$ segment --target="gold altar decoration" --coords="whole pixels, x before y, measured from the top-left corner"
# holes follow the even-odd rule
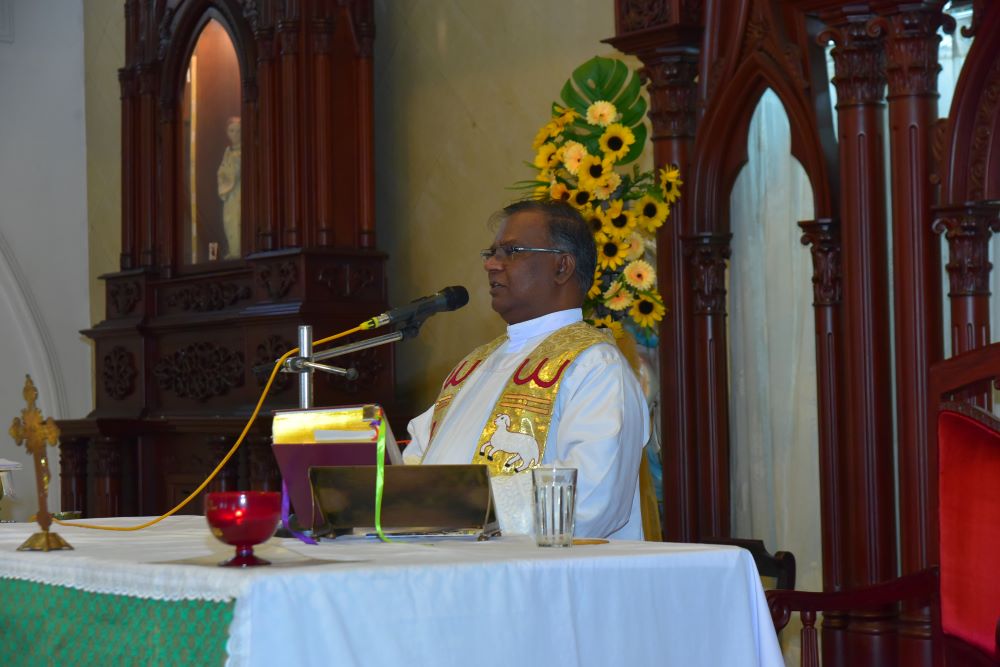
[[[21,411],[21,417],[13,420],[9,432],[17,445],[24,444],[28,452],[33,456],[35,469],[38,500],[38,510],[36,519],[42,531],[29,537],[17,550],[49,551],[74,548],[57,534],[48,531],[53,519],[48,510],[49,468],[46,453],[46,445],[58,445],[60,431],[52,418],[44,419],[36,404],[38,392],[31,378],[27,374],[23,392],[23,396],[28,406]]]

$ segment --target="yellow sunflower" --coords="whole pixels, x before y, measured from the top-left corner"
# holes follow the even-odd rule
[[[632,303],[629,314],[636,323],[642,327],[652,327],[657,322],[663,319],[665,311],[665,306],[660,300],[658,296],[651,293],[647,293],[642,295]]]
[[[649,263],[643,260],[634,260],[626,265],[622,275],[628,285],[637,290],[644,291],[649,289],[653,286],[656,276],[655,271]]]
[[[600,212],[605,222],[605,227],[609,230],[608,234],[619,241],[624,241],[629,238],[636,226],[636,220],[631,210],[625,210],[621,199],[613,202],[605,209]]]
[[[555,105],[553,113],[554,113],[554,120],[559,126],[563,128],[573,122],[579,117],[579,113],[572,109]]]
[[[597,242],[597,256],[598,266],[604,269],[608,269],[612,270],[616,269],[625,262],[625,254],[622,247],[621,242],[611,237],[606,237]]]
[[[586,119],[589,124],[605,127],[612,123],[615,119],[617,115],[617,108],[610,102],[601,100],[595,102],[588,107],[586,114]]]
[[[563,164],[569,173],[575,175],[577,174],[582,161],[589,156],[585,147],[577,141],[567,141],[562,148],[561,159]]]
[[[642,228],[651,233],[655,232],[665,221],[670,211],[669,205],[647,194],[638,200],[633,210],[635,213],[637,222]]]
[[[660,170],[660,181],[665,200],[669,203],[674,203],[680,196],[680,186],[684,184],[680,177],[680,173],[679,168],[675,166],[668,168],[664,168]]]
[[[548,142],[542,145],[538,150],[534,159],[533,164],[537,169],[546,170],[552,168],[556,163],[556,157],[559,150],[555,143]]]
[[[595,211],[592,207],[588,214],[583,217],[587,223],[596,239],[597,235],[607,235],[609,231],[606,227],[606,222],[599,209]]]
[[[628,154],[631,146],[635,143],[635,139],[634,135],[630,129],[618,123],[614,123],[609,126],[599,140],[599,146],[604,153],[606,157],[615,161],[619,160]]]
[[[537,133],[532,145],[533,150],[537,150],[551,138],[558,136],[563,129],[553,122],[548,122]]]
[[[571,190],[567,201],[576,208],[582,210],[587,209],[592,210],[591,203],[594,198],[592,192],[581,187],[581,189]]]
[[[587,155],[580,163],[577,175],[579,181],[580,187],[590,189],[597,187],[608,174],[613,173],[613,166],[611,162],[603,160],[598,156]]]
[[[589,299],[595,299],[602,294],[601,281],[602,273],[600,268],[595,268],[594,279],[588,292],[586,298]]]
[[[554,200],[568,202],[570,197],[570,191],[565,184],[557,181],[552,183],[549,189],[550,196]]]

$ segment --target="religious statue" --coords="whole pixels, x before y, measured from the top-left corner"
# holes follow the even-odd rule
[[[223,203],[223,225],[226,243],[224,259],[237,258],[241,255],[240,242],[241,220],[241,118],[237,116],[228,117],[226,130],[229,144],[226,148],[217,172],[218,194]]]

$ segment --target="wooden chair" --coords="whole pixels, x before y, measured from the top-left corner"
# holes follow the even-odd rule
[[[794,555],[787,551],[777,551],[773,555],[768,552],[762,540],[738,538],[709,538],[700,540],[706,544],[714,544],[736,546],[746,549],[751,553],[760,576],[774,579],[774,587],[765,586],[765,588],[772,588],[778,590],[793,590],[795,586],[796,574],[796,563]]]
[[[792,612],[799,611],[802,621],[802,665],[819,666],[816,624],[817,612],[877,609],[904,601],[930,602],[933,616],[934,664],[947,667],[1000,666],[1000,495],[1000,422],[991,414],[969,405],[956,403],[943,405],[938,418],[940,566],[862,589],[835,593],[811,593],[775,590],[766,592],[776,628],[784,627]]]

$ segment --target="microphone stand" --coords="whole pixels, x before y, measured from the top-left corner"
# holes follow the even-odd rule
[[[306,409],[313,407],[313,371],[317,370],[341,376],[351,381],[359,377],[356,368],[344,368],[322,364],[316,362],[395,342],[416,336],[426,316],[412,318],[400,324],[399,328],[394,332],[343,345],[312,354],[294,356],[286,360],[281,372],[299,374],[299,408]],[[298,345],[300,353],[305,350],[311,352],[313,340],[311,325],[300,325],[298,329]]]

